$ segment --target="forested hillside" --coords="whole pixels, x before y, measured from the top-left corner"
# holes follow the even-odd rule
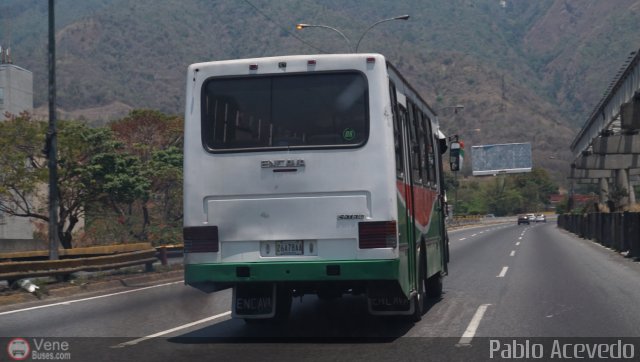
[[[468,145],[516,142],[533,142],[534,166],[548,168],[559,181],[568,172],[569,144],[629,53],[640,46],[640,0],[601,1],[597,0],[396,0],[329,0],[323,1],[299,0],[84,0],[58,0],[56,6],[58,103],[63,116],[99,122],[124,116],[133,108],[152,108],[171,114],[183,114],[185,71],[188,64],[200,61],[293,54],[351,51],[346,43],[336,32],[312,27],[297,32],[294,27],[299,22],[330,25],[343,31],[354,46],[366,28],[377,20],[404,14],[412,16],[408,21],[392,21],[373,28],[362,40],[359,51],[382,53],[397,66],[439,113],[445,132],[462,134]],[[40,0],[4,0],[0,6],[0,44],[11,45],[14,63],[34,72],[35,105],[46,111],[47,89],[47,3]],[[454,114],[447,106],[464,104],[464,111]]]

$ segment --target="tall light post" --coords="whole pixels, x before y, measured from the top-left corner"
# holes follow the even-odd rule
[[[340,34],[346,42],[348,44],[349,50],[349,51],[353,51],[352,45],[351,44],[348,38],[339,30],[333,27],[325,25],[321,25],[307,24],[301,23],[296,25],[296,29],[299,30],[310,27],[324,28],[332,30]]]
[[[379,24],[385,22],[395,20],[405,20],[409,19],[410,15],[401,15],[403,16],[398,16],[391,18],[381,20],[375,23],[368,27],[360,37],[356,45],[355,52],[348,37],[344,33],[337,29],[333,27],[325,25],[310,24],[306,24],[302,23],[296,24],[296,29],[301,30],[305,28],[313,27],[329,29],[336,32],[341,35],[341,36],[346,42],[349,47],[350,52],[354,52],[357,53],[359,45],[361,41],[364,36],[370,29]]]
[[[48,50],[49,82],[49,125],[46,145],[49,173],[49,260],[56,260],[59,258],[58,251],[59,240],[58,239],[58,189],[57,184],[58,180],[57,169],[57,141],[56,118],[56,92],[55,59],[55,17],[54,13],[55,7],[55,0],[48,0],[48,23],[49,27],[48,32],[49,39]]]
[[[386,19],[381,20],[369,26],[361,36],[358,41],[356,46],[355,53],[359,52],[358,51],[359,45],[361,41],[367,32],[375,26],[381,23],[396,20],[408,20],[410,16],[408,15],[401,15],[403,16],[398,16]]]

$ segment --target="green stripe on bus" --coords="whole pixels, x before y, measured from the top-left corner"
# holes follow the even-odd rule
[[[246,263],[217,263],[185,264],[185,280],[186,284],[202,282],[250,282],[273,281],[336,281],[359,280],[398,280],[399,262],[395,260],[338,261],[268,262]],[[238,277],[236,271],[240,268],[249,268],[250,277]],[[334,270],[337,266],[340,270],[339,275],[329,275],[328,270]]]

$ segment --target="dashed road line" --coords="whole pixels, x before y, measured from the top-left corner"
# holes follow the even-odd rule
[[[514,250],[512,250],[510,254],[510,256],[515,256],[516,251]]]
[[[505,277],[506,274],[509,268],[508,266],[504,266],[499,274],[500,275],[497,275],[498,278],[502,278]]]
[[[189,323],[173,328],[150,335],[133,340],[126,342],[121,343],[110,347],[113,348],[124,348],[122,347],[132,346],[149,339],[162,336],[179,330],[184,329],[213,320],[221,318],[230,315],[231,311],[226,312],[222,313]]]
[[[475,313],[465,331],[459,341],[457,345],[463,346],[470,345],[475,335],[485,313],[487,309],[491,304],[481,304],[477,309]]]

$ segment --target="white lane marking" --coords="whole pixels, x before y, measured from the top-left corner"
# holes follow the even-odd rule
[[[467,240],[466,239],[466,238],[460,238],[459,241]]]
[[[470,236],[474,237],[478,235],[477,234],[473,234]]]
[[[231,310],[226,312],[222,313],[189,323],[173,328],[150,335],[133,340],[126,342],[121,343],[117,345],[111,346],[111,348],[121,348],[134,345],[149,339],[165,335],[179,330],[184,329],[213,320],[227,316],[231,314]]]
[[[517,239],[521,240],[523,239],[523,238],[522,236]]]
[[[516,251],[514,250],[512,250],[510,254],[510,256],[515,256]]]
[[[516,242],[515,245],[518,246],[521,244],[520,242]]]
[[[475,336],[480,323],[487,309],[491,304],[481,304],[477,309],[475,313],[465,331],[459,341],[457,345],[469,345]]]
[[[63,305],[69,305],[75,303],[87,301],[97,299],[124,294],[136,292],[149,289],[181,283],[185,283],[182,279],[181,281],[166,283],[150,286],[119,292],[91,297],[68,301],[61,302],[50,304],[20,309],[3,312],[0,312],[0,316],[5,315],[27,311],[44,308]]]
[[[498,278],[502,278],[505,277],[506,274],[509,268],[508,266],[504,266],[501,271],[499,275],[497,275]]]

